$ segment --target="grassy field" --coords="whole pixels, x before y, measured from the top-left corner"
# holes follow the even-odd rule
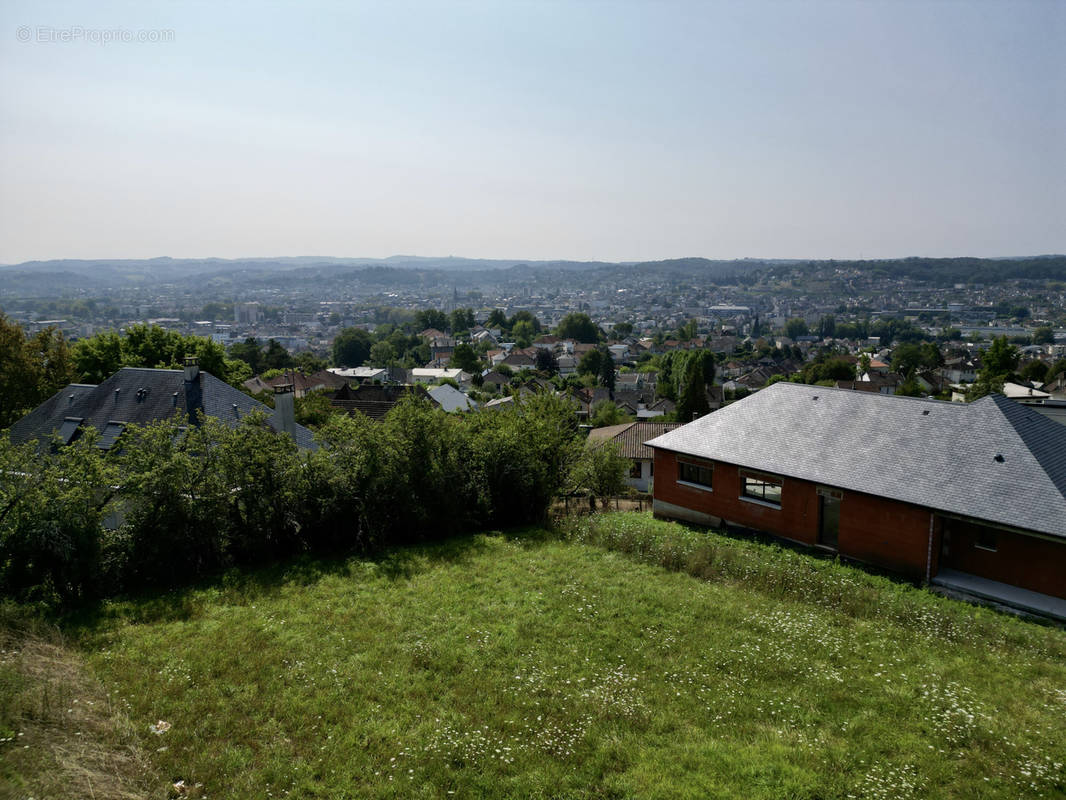
[[[398,551],[385,560],[302,563],[256,573],[229,575],[212,585],[159,598],[116,603],[66,626],[90,677],[150,764],[160,796],[229,798],[468,797],[976,798],[1062,797],[1066,782],[1066,633],[965,605],[828,562],[773,548],[699,533],[630,513],[574,522],[562,534],[488,535]],[[13,746],[28,759],[39,743],[13,731],[0,751],[11,779]]]

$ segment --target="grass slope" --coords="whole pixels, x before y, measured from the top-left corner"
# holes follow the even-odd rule
[[[817,798],[1059,797],[1066,785],[1066,634],[936,597],[834,564],[653,521],[645,515],[608,515],[570,529],[571,542],[533,533],[523,537],[483,536],[397,552],[387,561],[302,564],[281,571],[229,576],[216,585],[156,600],[113,604],[80,632],[90,665],[131,720],[158,771],[193,796],[222,798],[467,797]],[[710,581],[638,561],[642,558],[711,577]],[[164,734],[149,731],[159,719],[171,724]]]

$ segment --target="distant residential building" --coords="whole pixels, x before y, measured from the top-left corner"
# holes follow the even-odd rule
[[[257,324],[260,316],[260,307],[258,302],[247,302],[245,303],[236,303],[234,306],[234,320],[236,324],[253,325]]]
[[[316,448],[311,431],[295,423],[291,386],[283,388],[272,409],[210,374],[199,369],[195,359],[188,359],[184,370],[151,369],[124,367],[98,385],[71,384],[47,400],[12,426],[10,433],[12,440],[17,443],[35,439],[46,445],[55,432],[63,445],[70,443],[89,427],[95,428],[101,435],[97,446],[105,450],[113,446],[128,424],[144,424],[177,417],[190,424],[194,423],[199,413],[213,417],[234,428],[245,417],[257,410],[267,415],[267,420],[274,431],[289,433],[300,447],[310,450]]]

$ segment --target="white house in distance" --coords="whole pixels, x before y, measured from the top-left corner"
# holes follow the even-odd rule
[[[455,381],[460,385],[468,385],[471,380],[471,375],[458,368],[415,368],[411,370],[411,382],[424,384],[435,383],[443,379],[450,379]]]

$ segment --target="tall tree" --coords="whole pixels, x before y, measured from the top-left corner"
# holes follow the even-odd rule
[[[467,343],[460,343],[454,348],[452,356],[449,362],[449,366],[456,367],[470,374],[480,372],[480,362],[477,353],[471,345]]]
[[[461,308],[453,311],[450,317],[450,328],[453,334],[455,334],[469,330],[476,324],[473,310],[469,308]]]
[[[370,357],[370,351],[373,341],[369,333],[361,328],[349,327],[341,331],[334,340],[332,347],[334,365],[348,367],[360,366]]]
[[[437,309],[423,309],[416,314],[415,321],[416,328],[420,331],[432,328],[443,332],[448,330],[449,326],[449,318],[444,312]]]
[[[73,380],[74,372],[66,342],[61,332],[53,328],[47,328],[27,339],[21,327],[0,313],[0,429],[8,427],[29,411]]]
[[[294,361],[287,349],[271,337],[268,341],[265,353],[263,355],[263,363],[267,369],[285,369],[294,366]]]
[[[555,354],[551,349],[544,347],[538,347],[536,355],[536,369],[549,375],[553,375],[558,372],[558,363]]]
[[[1001,392],[1004,384],[1010,377],[1017,366],[1020,356],[1018,349],[1009,343],[1006,336],[1001,336],[993,340],[991,347],[982,354],[982,367],[978,373],[977,379],[966,395],[970,401],[989,394]]]
[[[791,318],[786,323],[785,330],[788,337],[794,340],[801,336],[807,335],[809,332],[808,326],[805,320],[801,318]]]
[[[588,375],[599,376],[602,366],[603,355],[599,349],[595,349],[589,351],[583,355],[578,364],[577,371],[579,375]]]
[[[229,357],[245,362],[251,369],[253,375],[259,374],[266,369],[261,343],[254,337],[248,337],[242,342],[236,342],[229,347]]]
[[[709,412],[709,404],[707,398],[706,385],[703,372],[703,360],[700,354],[696,351],[685,354],[678,391],[677,407],[676,411],[679,421],[688,422]]]
[[[558,337],[565,339],[573,339],[582,343],[595,343],[599,341],[600,331],[587,314],[575,312],[566,315],[558,325],[555,332]]]
[[[599,378],[601,385],[613,392],[615,385],[615,366],[614,361],[609,351],[605,348],[601,347],[600,374]]]

